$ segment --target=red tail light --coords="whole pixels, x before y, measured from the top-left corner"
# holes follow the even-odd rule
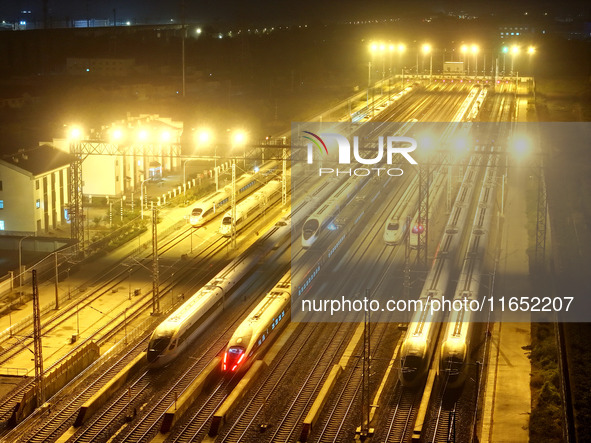
[[[235,371],[245,358],[245,349],[240,346],[230,346],[227,350],[224,355],[224,359],[223,364],[224,371],[231,367],[230,371],[233,372]]]

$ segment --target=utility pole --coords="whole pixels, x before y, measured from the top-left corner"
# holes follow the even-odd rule
[[[544,270],[545,260],[546,234],[547,218],[547,198],[545,180],[545,176],[543,166],[543,157],[540,161],[538,179],[537,202],[536,233],[535,260],[536,271],[540,272]]]
[[[411,277],[410,252],[410,234],[407,234],[404,242],[405,244],[405,254],[404,269],[403,292],[405,301],[410,299]],[[407,231],[412,228],[411,225],[412,220],[410,215],[408,215],[406,221]]]
[[[234,248],[236,247],[236,224],[235,226],[236,218],[236,169],[235,158],[232,162],[232,184],[231,207],[231,219],[232,217],[231,224],[232,222],[231,229],[231,247]]]
[[[35,387],[37,402],[37,407],[44,403],[45,399],[44,397],[43,368],[42,343],[41,334],[40,312],[38,286],[37,283],[37,271],[33,268],[32,273],[33,301],[33,322],[34,348],[35,370]]]
[[[428,220],[429,204],[430,169],[429,163],[422,163],[419,167],[419,195],[418,218],[416,227],[411,227],[418,236],[416,262],[418,266],[424,269],[427,269],[428,243],[428,228],[427,224]]]
[[[80,140],[70,144],[70,152],[73,156],[73,160],[70,165],[68,186],[69,190],[69,215],[71,222],[71,238],[76,241],[78,255],[83,257],[84,251],[84,212],[82,188],[82,149]]]
[[[287,154],[287,150],[285,146],[283,148],[283,153],[282,158],[283,156],[282,175],[282,204],[284,207],[287,203],[287,177],[286,172]]]
[[[371,332],[370,311],[366,310],[364,314],[363,348],[362,363],[362,399],[361,403],[362,411],[362,418],[359,436],[362,441],[373,434],[373,429],[370,428],[370,383],[371,361],[371,357],[370,336]],[[370,292],[366,288],[366,297],[369,301],[370,296]]]
[[[153,304],[153,310],[152,315],[160,315],[159,285],[159,269],[158,256],[157,233],[157,219],[158,217],[157,208],[154,208],[154,204],[155,203],[151,202],[152,216],[152,254],[153,258],[152,262],[153,290],[153,294],[152,298]]]
[[[184,0],[181,2],[182,12],[182,18],[181,16],[182,24],[181,28],[182,34],[182,40],[181,38],[182,44],[182,96],[184,99],[185,95],[186,76],[185,69],[185,42],[186,36],[185,13],[185,2]]]
[[[55,300],[56,304],[55,309],[58,310],[59,308],[59,297],[58,286],[59,282],[58,273],[58,260],[57,251],[54,252],[55,283]]]

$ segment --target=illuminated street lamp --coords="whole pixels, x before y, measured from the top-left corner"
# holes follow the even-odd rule
[[[72,126],[74,127],[71,127],[68,133],[68,139],[72,141],[81,139],[83,135],[83,131],[81,127],[77,126]]]
[[[509,51],[509,47],[508,46],[504,46],[502,47],[503,61],[503,75],[505,75],[506,69],[506,55]]]
[[[165,143],[169,142],[171,139],[171,135],[170,131],[166,130],[163,130],[160,134],[160,140]]]
[[[246,171],[246,143],[247,137],[245,132],[240,130],[238,130],[233,133],[232,138],[232,143],[233,147],[242,146],[243,148],[244,168]]]
[[[112,143],[117,143],[121,142],[124,136],[124,131],[120,128],[116,127],[111,129],[110,135],[110,139]]]
[[[149,135],[149,131],[145,128],[141,128],[138,130],[137,137],[138,141],[142,143],[144,143],[148,141]]]

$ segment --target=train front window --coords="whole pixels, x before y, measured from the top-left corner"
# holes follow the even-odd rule
[[[149,362],[155,361],[160,354],[168,347],[170,343],[172,338],[172,334],[166,334],[164,335],[158,335],[151,340],[148,347],[148,353],[147,357]]]
[[[319,228],[319,224],[318,220],[314,219],[313,219],[306,221],[306,222],[303,227],[303,236],[305,240],[307,240],[313,236]]]
[[[422,357],[414,356],[408,356],[402,360],[402,368],[401,368],[403,375],[406,379],[411,380],[415,378],[418,374],[423,362]]]
[[[230,217],[224,217],[222,221],[222,224],[225,225],[231,225],[232,223],[232,218]]]
[[[201,215],[203,211],[203,209],[201,208],[194,208],[192,211],[191,215],[195,217],[197,217]]]
[[[399,223],[389,223],[388,226],[388,230],[398,230],[399,228]]]

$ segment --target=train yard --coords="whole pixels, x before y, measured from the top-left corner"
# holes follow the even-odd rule
[[[60,343],[46,359],[46,366],[57,365],[75,349],[94,342],[101,356],[32,414],[19,417],[15,408],[35,380],[28,378],[2,400],[3,441],[206,441],[243,442],[309,441],[326,442],[355,440],[411,442],[489,441],[483,430],[486,425],[487,372],[493,323],[474,319],[468,310],[453,311],[449,318],[429,307],[445,298],[468,302],[492,292],[503,237],[501,216],[506,194],[514,190],[505,189],[507,126],[496,124],[515,122],[519,102],[513,83],[417,81],[383,106],[369,119],[374,122],[407,122],[396,135],[413,134],[414,125],[445,127],[444,140],[451,140],[471,123],[471,143],[455,163],[432,153],[428,214],[428,269],[408,269],[418,252],[419,174],[414,171],[396,178],[298,176],[292,167],[284,178],[280,159],[268,161],[257,172],[238,177],[236,213],[229,210],[230,197],[217,193],[185,208],[187,221],[159,240],[159,299],[162,315],[153,315],[151,253],[116,259],[108,272],[90,278],[68,304],[42,317],[42,335]],[[408,316],[406,321],[392,321],[388,311],[372,312],[368,323],[355,311],[329,322],[309,321],[313,314],[292,310],[293,305],[327,288],[356,300],[399,296],[406,287],[408,299],[421,301],[426,308]],[[30,367],[32,334],[30,326],[2,337],[0,364],[13,367]],[[281,179],[293,181],[287,207],[281,206]],[[93,321],[80,330],[80,313],[93,311]],[[387,135],[388,125],[375,124],[371,137]],[[294,181],[308,192],[294,194]]]

